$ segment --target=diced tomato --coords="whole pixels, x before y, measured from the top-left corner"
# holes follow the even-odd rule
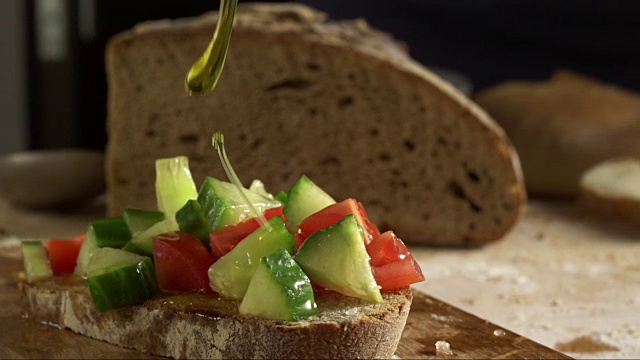
[[[371,258],[370,262],[372,266],[381,266],[386,264],[404,259],[408,255],[410,254],[407,248],[402,241],[392,231],[388,231],[373,239],[367,246],[367,251]]]
[[[84,236],[79,236],[72,239],[50,239],[45,245],[49,258],[52,270],[54,275],[60,275],[66,273],[72,273],[76,265],[78,255],[82,244],[84,240]]]
[[[259,228],[260,224],[256,218],[251,218],[235,225],[226,226],[220,230],[210,233],[210,243],[213,254],[216,258],[219,258],[231,251],[238,243]],[[274,208],[268,209],[264,212],[265,219],[269,220],[275,216],[279,216],[286,220],[284,216],[282,206]]]
[[[371,258],[370,262],[376,281],[382,288],[382,290],[394,290],[425,280],[419,265],[415,260],[404,243],[392,231],[388,231],[375,238],[372,242],[367,245],[367,250]]]
[[[153,238],[153,258],[159,287],[163,290],[182,292],[198,292],[213,293],[209,285],[208,270],[214,261],[213,257],[199,239],[192,235],[184,232],[177,231],[158,235]]]
[[[309,236],[319,230],[335,224],[341,220],[346,216],[350,214],[354,214],[358,223],[363,229],[365,237],[365,244],[369,244],[373,239],[380,235],[377,227],[370,221],[362,204],[354,199],[350,198],[335,204],[328,206],[304,219],[299,226],[300,231],[296,243],[297,249],[304,241]]]
[[[424,276],[419,265],[415,260],[412,255],[408,255],[404,259],[376,267],[372,267],[373,273],[377,283],[381,288],[381,290],[396,290],[424,280]]]

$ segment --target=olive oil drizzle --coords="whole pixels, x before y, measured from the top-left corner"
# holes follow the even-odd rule
[[[228,158],[224,146],[224,136],[219,130],[212,135],[212,145],[218,154],[225,172],[231,183],[235,185],[236,188],[241,195],[246,204],[248,204],[250,210],[259,222],[261,226],[265,226],[270,232],[272,229],[270,225],[262,213],[257,210],[250,201],[244,191],[243,187]]]
[[[201,57],[193,64],[188,73],[185,80],[185,87],[189,95],[203,95],[212,92],[215,88],[220,78],[225,62],[232,31],[232,27],[238,2],[238,0],[221,0],[218,16],[218,21],[212,38],[207,48]]]

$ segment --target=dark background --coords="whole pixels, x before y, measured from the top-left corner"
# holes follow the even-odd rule
[[[408,44],[412,56],[425,65],[454,70],[468,77],[476,90],[510,79],[545,79],[557,68],[571,69],[631,89],[640,90],[640,1],[544,0],[306,0],[302,2],[327,12],[332,19],[363,17],[373,26],[391,33]],[[95,0],[96,31],[92,40],[82,39],[77,34],[77,18],[73,16],[80,0],[64,0],[69,9],[70,51],[65,61],[47,62],[37,58],[34,42],[34,0],[24,2],[27,8],[28,64],[28,94],[29,148],[77,147],[102,150],[106,143],[105,123],[106,113],[106,78],[104,70],[104,47],[109,37],[144,20],[198,15],[218,7],[219,2],[208,0],[175,1]]]

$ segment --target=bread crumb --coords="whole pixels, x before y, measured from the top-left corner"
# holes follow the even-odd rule
[[[559,307],[563,305],[563,301],[560,299],[556,299],[558,298],[551,300],[551,306],[555,307]]]
[[[619,351],[620,349],[615,346],[605,343],[601,341],[588,336],[581,336],[571,340],[567,342],[560,342],[556,343],[554,347],[558,350],[563,352],[580,353],[592,353],[612,351]]]
[[[440,340],[435,343],[436,353],[436,354],[441,356],[444,355],[453,355],[450,345],[447,341],[441,340]]]

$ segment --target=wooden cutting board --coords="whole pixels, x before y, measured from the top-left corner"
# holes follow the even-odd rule
[[[416,292],[405,330],[396,354],[399,358],[424,359],[432,358],[509,359],[527,358],[548,359],[570,359],[567,356],[474,316],[425,294]],[[18,246],[0,246],[0,318],[0,358],[100,358],[139,359],[159,358],[145,354],[124,349],[29,319],[22,302],[16,279],[18,274],[23,269]],[[446,355],[436,352],[435,343],[440,340],[449,342],[453,355]]]

